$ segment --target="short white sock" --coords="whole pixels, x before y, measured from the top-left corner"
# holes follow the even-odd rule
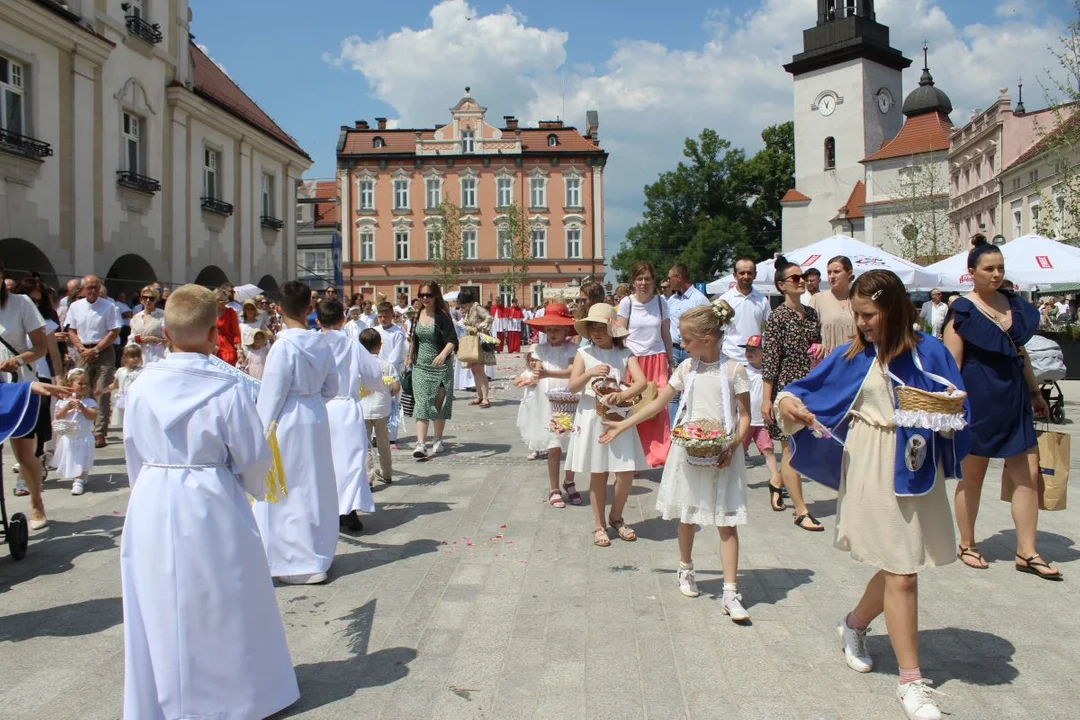
[[[728,593],[737,594],[737,584],[733,583],[724,583],[723,588],[723,593]]]
[[[693,570],[693,563],[686,563],[679,561],[679,571],[686,570]]]

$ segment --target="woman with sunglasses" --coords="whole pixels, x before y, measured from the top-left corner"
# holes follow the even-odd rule
[[[813,532],[820,532],[825,529],[809,511],[803,497],[800,474],[790,466],[791,446],[789,440],[782,432],[774,416],[773,404],[778,393],[788,384],[806,376],[812,368],[811,345],[821,344],[821,328],[817,311],[802,304],[805,282],[802,269],[781,255],[775,259],[775,285],[785,298],[783,304],[771,313],[766,321],[763,333],[763,365],[762,369],[763,391],[762,415],[771,438],[782,443],[781,482],[787,489],[795,510],[795,525],[802,529]],[[779,512],[785,509],[781,487],[773,486],[770,480],[770,504],[773,510]]]
[[[166,341],[164,333],[164,312],[157,307],[160,297],[159,291],[153,286],[147,286],[140,291],[140,300],[143,309],[131,318],[131,333],[128,340],[129,345],[138,345],[142,351],[143,361],[144,366],[164,359],[166,346]]]
[[[450,360],[458,345],[457,333],[448,305],[442,296],[439,284],[433,281],[420,286],[417,297],[423,306],[413,323],[410,338],[410,351],[405,365],[411,367],[417,440],[412,457],[421,460],[429,457],[426,442],[429,422],[434,421],[435,438],[430,454],[440,454],[444,449],[442,438],[446,422],[452,415],[454,376],[454,363]]]

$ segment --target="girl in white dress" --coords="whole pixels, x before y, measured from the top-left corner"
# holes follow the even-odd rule
[[[657,509],[665,519],[677,519],[680,561],[677,577],[681,593],[696,598],[699,594],[694,575],[692,549],[697,525],[714,525],[719,529],[724,579],[722,610],[736,622],[747,622],[749,618],[737,590],[739,543],[737,526],[747,523],[743,440],[750,428],[750,384],[745,368],[733,361],[725,361],[720,351],[724,310],[710,306],[695,307],[683,313],[679,323],[683,346],[691,357],[682,363],[654,401],[622,422],[604,424],[608,429],[600,439],[601,443],[617,442],[622,433],[665,409],[675,396],[681,392],[681,400],[673,426],[695,420],[720,420],[733,438],[722,451],[718,464],[709,468],[688,463],[686,449],[674,442],[665,466],[657,499]]]
[[[127,394],[130,388],[141,372],[143,365],[143,354],[139,345],[126,345],[121,356],[121,367],[116,371],[113,382],[108,389],[114,395],[112,423],[122,428],[124,421]]]
[[[84,491],[84,485],[93,465],[94,446],[93,427],[98,413],[97,404],[90,396],[90,386],[88,376],[82,368],[75,368],[67,374],[67,383],[73,393],[73,397],[59,402],[55,410],[55,419],[74,422],[74,429],[58,438],[56,451],[58,471],[63,480],[72,480],[71,495],[81,495]]]
[[[565,304],[553,303],[547,307],[543,317],[525,320],[527,326],[543,330],[548,340],[528,348],[529,368],[537,380],[526,387],[524,397],[519,407],[517,422],[521,437],[532,453],[546,453],[550,486],[548,501],[553,508],[565,508],[565,502],[559,486],[559,470],[563,454],[569,444],[569,433],[558,434],[551,432],[548,426],[554,412],[546,393],[553,390],[568,389],[572,362],[578,347],[568,342],[568,330],[575,322]],[[568,469],[565,474],[564,488],[571,503],[578,506],[582,503],[581,494],[576,490],[573,473]]]
[[[577,350],[571,370],[569,387],[572,392],[584,393],[576,413],[566,461],[566,471],[590,474],[590,498],[595,523],[593,537],[594,546],[603,547],[611,546],[606,527],[612,527],[623,541],[636,541],[636,532],[622,520],[622,512],[630,492],[634,471],[648,469],[639,438],[633,434],[618,438],[602,446],[598,442],[603,430],[600,416],[596,413],[593,381],[609,376],[619,382],[630,381],[630,387],[615,395],[614,402],[639,396],[645,390],[647,382],[635,358],[623,345],[623,339],[629,332],[615,323],[615,308],[605,303],[593,305],[585,318],[575,322],[578,335],[591,339],[591,346]],[[607,479],[610,472],[616,474],[611,513],[606,522],[604,517],[607,495]]]

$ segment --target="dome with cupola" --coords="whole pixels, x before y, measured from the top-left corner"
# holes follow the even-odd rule
[[[936,87],[926,60],[928,48],[924,47],[924,66],[918,87],[909,94],[903,103],[902,112],[907,117],[935,112],[941,113],[947,116],[954,110],[950,99],[946,93]]]

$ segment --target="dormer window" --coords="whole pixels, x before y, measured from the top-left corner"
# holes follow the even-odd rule
[[[474,153],[475,141],[475,134],[473,130],[463,130],[461,134],[461,143],[462,153],[467,154]]]
[[[385,145],[384,138],[376,136],[373,140],[373,147],[377,149],[383,148]]]
[[[549,134],[547,139],[548,147],[556,147],[560,144],[556,134]]]

